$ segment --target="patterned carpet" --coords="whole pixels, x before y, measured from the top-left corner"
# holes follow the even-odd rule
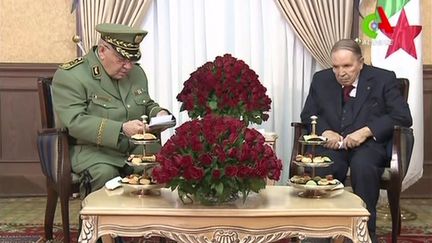
[[[32,198],[0,198],[0,243],[8,243],[45,242],[42,240],[43,232],[43,221],[45,209],[45,198],[37,197]],[[402,224],[402,236],[398,242],[403,243],[432,243],[432,199],[402,199],[402,205],[405,210],[403,213],[406,218]],[[386,210],[380,210],[378,217],[378,232],[381,242],[390,242],[391,223]],[[70,201],[70,216],[72,236],[73,242],[76,242],[77,234],[77,225],[79,214],[80,202],[77,198]],[[54,234],[57,243],[62,241],[61,219],[59,206],[56,211]],[[155,242],[159,242],[158,238],[150,240],[128,238],[124,241],[128,243]],[[304,243],[309,241],[305,240]]]

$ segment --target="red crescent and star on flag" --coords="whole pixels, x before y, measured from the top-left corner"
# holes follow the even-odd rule
[[[388,48],[385,58],[389,56],[400,49],[403,50],[416,59],[417,59],[417,55],[414,40],[420,33],[423,27],[419,25],[409,25],[404,8],[402,10],[397,23],[396,26],[391,26],[389,23],[387,18],[383,12],[385,12],[381,9],[378,9],[379,14],[381,18],[382,22],[379,27],[386,36],[391,39],[392,43]]]

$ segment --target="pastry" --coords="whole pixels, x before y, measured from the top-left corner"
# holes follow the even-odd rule
[[[329,181],[328,183],[327,179],[322,179],[318,181],[317,184],[320,185],[329,185]]]
[[[311,186],[316,186],[317,184],[314,180],[310,180],[306,182],[306,185]]]
[[[131,162],[132,164],[137,165],[141,164],[142,163],[142,159],[138,157],[136,157],[132,159]]]
[[[312,159],[314,163],[323,163],[324,162],[324,158],[320,156],[317,156]]]
[[[152,162],[156,161],[156,156],[154,155],[149,155],[147,156],[145,155],[141,157],[142,162],[143,161],[147,161]]]
[[[151,180],[145,178],[141,178],[140,180],[139,178],[139,184],[144,185],[149,185],[151,182]]]
[[[312,158],[307,157],[303,157],[301,160],[301,162],[306,163],[311,163],[312,162]]]
[[[145,133],[143,134],[135,134],[131,136],[132,139],[139,140],[154,140],[158,138],[154,135],[150,133]]]

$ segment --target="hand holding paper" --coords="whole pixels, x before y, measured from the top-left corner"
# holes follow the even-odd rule
[[[149,128],[152,130],[162,130],[175,126],[176,122],[175,117],[174,119],[173,115],[162,115],[164,116],[160,116],[152,117],[150,121]]]

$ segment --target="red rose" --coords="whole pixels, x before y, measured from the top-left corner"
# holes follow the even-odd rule
[[[237,174],[240,177],[250,177],[253,173],[253,169],[250,168],[246,166],[240,166]]]
[[[200,159],[201,163],[204,165],[211,165],[212,163],[212,157],[208,154],[205,154],[201,155],[199,159]]]
[[[195,167],[196,166],[191,166],[187,168],[186,167],[184,174],[185,179],[190,180],[199,180],[204,177],[204,173],[203,169]]]
[[[213,169],[212,175],[213,179],[217,179],[216,180],[220,178],[221,174],[220,170],[216,170],[218,169],[214,170]]]
[[[235,177],[237,174],[238,170],[236,166],[227,166],[225,169],[225,174],[230,177]]]

